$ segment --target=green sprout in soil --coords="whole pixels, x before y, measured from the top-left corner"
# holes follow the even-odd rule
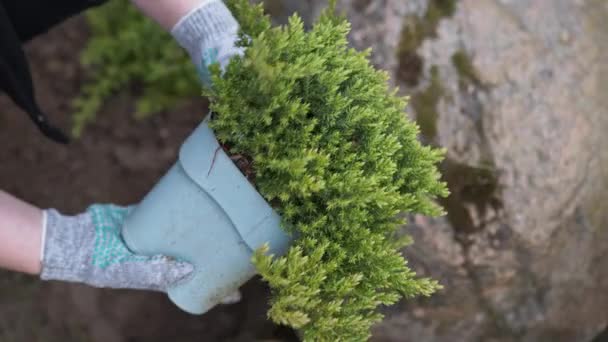
[[[258,271],[271,287],[272,295],[269,317],[274,321],[300,330],[305,341],[360,341],[369,338],[371,325],[383,319],[378,307],[393,304],[402,299],[430,295],[440,287],[435,280],[417,277],[399,251],[410,238],[396,239],[396,233],[403,221],[399,213],[443,214],[435,199],[447,195],[446,185],[440,181],[437,165],[443,158],[443,151],[420,145],[417,126],[403,115],[407,102],[387,87],[388,75],[373,68],[368,61],[369,51],[360,52],[348,47],[347,36],[351,26],[345,19],[334,14],[335,1],[307,33],[298,15],[291,16],[288,26],[272,27],[261,6],[252,5],[246,0],[229,0],[228,4],[242,26],[240,45],[246,47],[244,56],[233,58],[222,74],[218,65],[212,65],[213,87],[204,91],[210,98],[214,117],[211,124],[219,140],[229,148],[229,154],[249,157],[257,189],[282,216],[284,229],[297,233],[297,239],[285,256],[266,255],[266,249],[258,250],[253,259]]]

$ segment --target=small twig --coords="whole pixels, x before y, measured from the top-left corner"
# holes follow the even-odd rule
[[[217,155],[221,148],[221,146],[218,146],[215,151],[214,154],[211,165],[208,172],[207,177],[209,176],[215,163]]]

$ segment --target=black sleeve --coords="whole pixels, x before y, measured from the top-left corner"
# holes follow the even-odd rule
[[[22,43],[27,41],[39,34],[43,33],[53,26],[76,14],[81,12],[88,8],[98,5],[106,0],[0,0],[3,5],[16,33]]]
[[[42,33],[71,16],[93,6],[101,4],[105,0],[0,0],[0,90],[4,91],[13,101],[27,113],[44,135],[58,142],[65,143],[69,140],[66,135],[50,124],[36,102],[32,80],[27,60],[20,44],[25,42]]]

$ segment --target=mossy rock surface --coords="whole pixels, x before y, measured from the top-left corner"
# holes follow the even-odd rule
[[[440,22],[443,18],[451,17],[456,12],[457,0],[429,0],[425,14],[421,17],[411,15],[405,18],[401,33],[400,42],[397,51],[397,57],[399,64],[397,72],[397,78],[409,86],[416,86],[419,82],[424,68],[424,62],[417,51],[425,39],[435,38],[437,34],[436,30]]]

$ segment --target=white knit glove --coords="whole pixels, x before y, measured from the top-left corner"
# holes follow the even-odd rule
[[[123,288],[161,291],[165,292],[169,287],[189,275],[193,269],[192,265],[160,255],[152,257],[137,255],[129,250],[121,237],[122,225],[131,208],[112,205],[93,205],[85,213],[74,216],[65,216],[53,209],[45,211],[45,221],[41,279],[46,280],[58,280],[84,283],[96,287]]]
[[[239,24],[221,0],[207,0],[194,9],[180,20],[172,29],[171,33],[180,45],[188,51],[199,72],[203,84],[210,86],[211,82],[210,75],[208,67],[217,62],[223,70],[234,55],[243,55],[243,49],[234,45],[238,39]]]

